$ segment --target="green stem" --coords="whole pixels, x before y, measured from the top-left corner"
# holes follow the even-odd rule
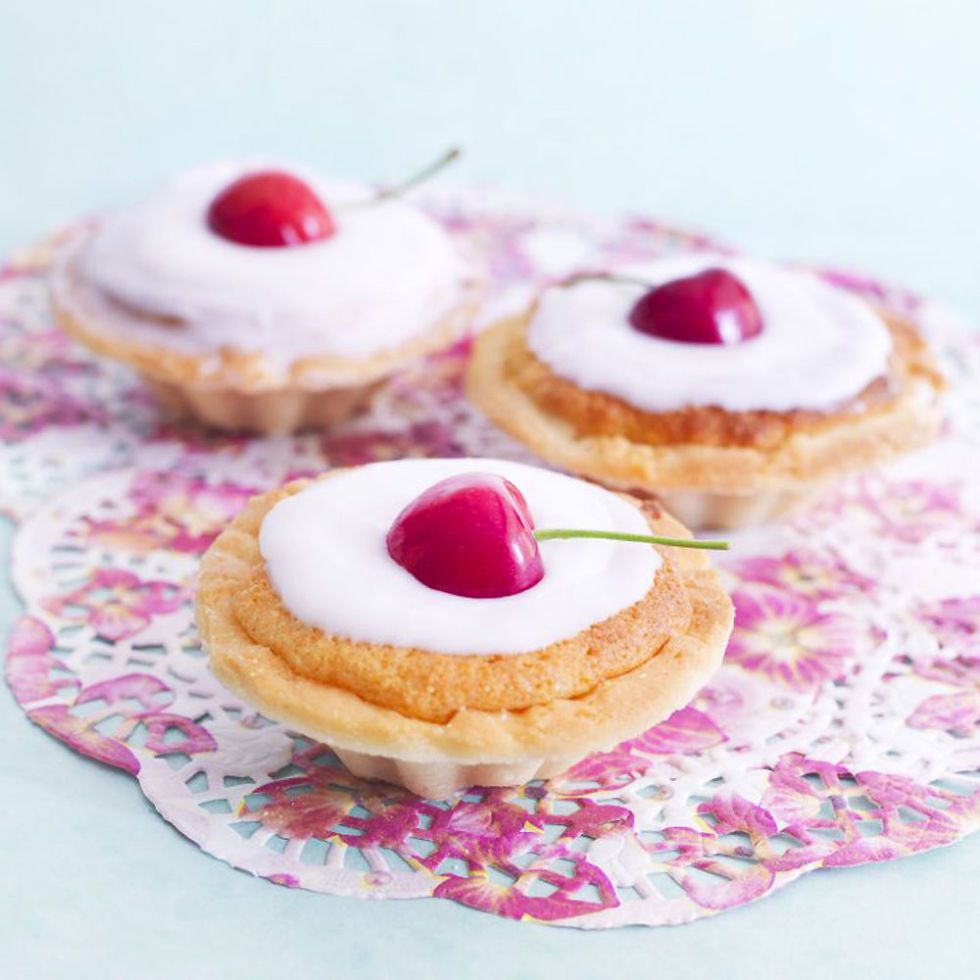
[[[621,532],[558,528],[535,530],[532,535],[539,541],[562,539],[603,539],[706,550],[728,550],[730,546],[728,541],[714,540],[697,540],[625,533]]]
[[[374,201],[380,201],[400,196],[417,185],[429,179],[461,156],[462,152],[461,147],[451,147],[435,161],[404,181],[382,190],[375,196]]]

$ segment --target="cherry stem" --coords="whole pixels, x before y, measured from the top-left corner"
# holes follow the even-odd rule
[[[653,284],[641,278],[612,272],[595,271],[575,273],[559,283],[562,288],[576,285],[581,282],[594,281],[604,281],[618,284],[639,286],[648,290],[653,288]]]
[[[414,187],[426,181],[459,158],[462,154],[462,149],[458,147],[451,147],[436,160],[404,181],[379,191],[373,199],[374,202],[395,198],[402,195]]]
[[[534,530],[532,535],[539,541],[562,539],[605,539],[617,541],[633,542],[705,550],[729,550],[730,546],[729,541],[715,540],[699,540],[635,534],[621,532],[558,528]]]

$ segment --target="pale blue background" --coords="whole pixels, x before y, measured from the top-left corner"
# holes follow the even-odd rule
[[[0,0],[0,251],[40,234],[77,214],[133,196],[182,165],[222,154],[273,153],[343,173],[384,179],[401,175],[457,140],[470,152],[457,177],[491,180],[581,206],[637,208],[714,231],[762,254],[848,265],[889,277],[980,316],[980,100],[979,15],[973,2],[674,3],[559,0],[263,2],[51,2]],[[585,934],[503,922],[443,902],[361,903],[275,888],[205,857],[156,818],[129,778],[78,758],[28,725],[5,692],[0,695],[0,975],[7,977],[161,977],[238,976],[500,976],[822,977],[840,975],[916,977],[966,971],[980,896],[980,839],[901,863],[810,877],[758,905],[689,927]],[[0,628],[6,628],[17,608],[0,585]]]

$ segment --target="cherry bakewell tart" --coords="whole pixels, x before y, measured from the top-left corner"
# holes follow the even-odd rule
[[[482,277],[445,227],[399,197],[402,187],[377,193],[366,186],[323,179],[296,168],[221,161],[181,175],[143,202],[111,213],[77,236],[55,269],[52,286],[54,311],[65,330],[97,352],[136,367],[165,405],[217,427],[274,433],[335,424],[365,404],[384,378],[414,359],[449,343],[477,310]]]
[[[750,259],[705,254],[666,258],[623,274],[580,275],[545,290],[526,312],[494,325],[477,339],[468,372],[468,394],[492,419],[553,464],[616,488],[656,493],[672,513],[691,526],[733,528],[778,517],[797,506],[828,482],[932,441],[940,425],[939,394],[944,384],[926,343],[912,324],[810,274]]]
[[[557,774],[585,756],[643,731],[690,701],[720,663],[733,623],[733,605],[701,548],[720,543],[692,541],[684,527],[660,509],[579,479],[522,464],[484,459],[388,461],[330,473],[255,497],[213,544],[201,562],[196,610],[202,641],[218,679],[266,715],[330,746],[355,775],[397,783],[425,797],[444,798],[470,785],[512,785]]]

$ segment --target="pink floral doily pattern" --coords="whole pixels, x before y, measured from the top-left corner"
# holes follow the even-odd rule
[[[737,606],[737,626],[722,669],[689,707],[610,752],[590,757],[560,778],[509,789],[474,789],[452,802],[423,801],[392,787],[353,780],[328,750],[256,714],[213,681],[197,641],[190,602],[198,557],[250,494],[323,467],[415,454],[527,455],[470,409],[459,392],[465,342],[390,384],[369,415],[330,435],[264,440],[211,436],[167,424],[128,372],[88,357],[53,328],[47,311],[44,280],[53,244],[21,256],[0,274],[0,509],[20,522],[12,554],[12,579],[27,608],[10,639],[5,674],[18,702],[32,720],[75,750],[131,773],[162,816],[206,851],[240,868],[287,886],[372,898],[444,897],[499,915],[588,928],[679,923],[745,904],[809,871],[892,859],[955,841],[980,826],[980,492],[974,472],[980,429],[980,341],[943,324],[940,312],[872,281],[826,272],[841,285],[917,318],[939,346],[952,383],[943,442],[882,472],[844,483],[791,524],[741,534],[724,566]],[[487,193],[428,196],[431,209],[488,255],[495,288],[486,317],[524,301],[535,284],[571,270],[711,244],[643,219],[595,220]]]

